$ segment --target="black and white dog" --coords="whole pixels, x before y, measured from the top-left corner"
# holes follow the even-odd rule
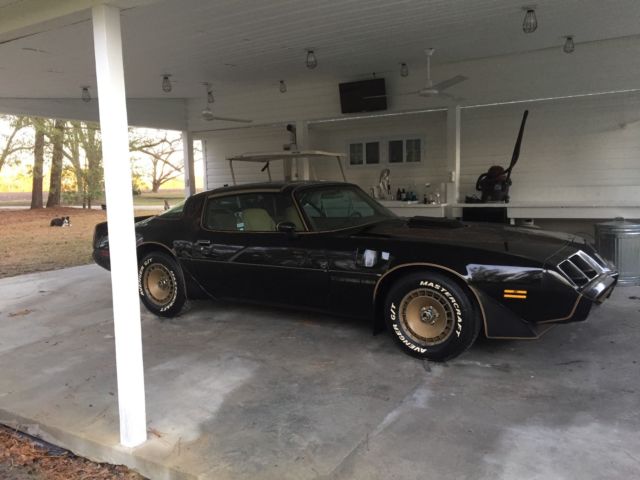
[[[70,220],[70,216],[64,216],[59,218],[55,218],[51,220],[50,225],[52,227],[67,227],[71,226]]]

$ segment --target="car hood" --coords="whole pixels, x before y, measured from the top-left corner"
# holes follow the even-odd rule
[[[409,219],[394,219],[374,224],[361,231],[360,234],[386,237],[409,241],[414,241],[476,249],[524,257],[544,264],[553,256],[558,256],[562,250],[563,257],[570,255],[581,249],[588,248],[584,239],[578,236],[559,232],[547,231],[529,227],[519,227],[488,223],[461,222],[454,220],[414,217]]]

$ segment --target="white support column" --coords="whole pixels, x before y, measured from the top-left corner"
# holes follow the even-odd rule
[[[210,189],[209,185],[207,165],[208,165],[207,160],[207,145],[206,140],[201,138],[200,140],[201,154],[203,170],[203,180],[204,190],[208,190]]]
[[[446,201],[449,205],[457,203],[459,199],[460,181],[460,168],[461,132],[461,110],[459,106],[449,107],[447,114],[447,165],[448,177]]]
[[[297,144],[299,150],[305,150],[309,149],[309,131],[307,122],[302,120],[297,120],[296,123]],[[309,159],[305,158],[301,158],[296,160],[297,179],[302,180],[310,180],[310,170]]]
[[[147,440],[140,310],[138,291],[136,245],[133,215],[132,180],[129,157],[128,130],[119,8],[100,4],[94,7],[92,12],[96,68],[106,196],[111,272],[120,430],[120,442],[127,447],[134,447]]]
[[[195,179],[194,162],[193,135],[188,131],[182,131],[183,154],[184,166],[185,198],[196,193]]]
[[[294,171],[292,159],[286,157],[283,161],[283,166],[284,180],[286,181],[290,181],[294,179],[294,175],[295,173]]]

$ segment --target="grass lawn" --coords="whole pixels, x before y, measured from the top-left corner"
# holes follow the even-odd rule
[[[184,190],[162,190],[157,193],[146,192],[133,197],[134,206],[141,206],[160,207],[164,206],[164,201],[167,200],[171,206],[172,206],[184,199]],[[31,202],[31,192],[1,193],[0,194],[0,207],[29,207]],[[94,206],[100,206],[102,200],[94,201]],[[44,197],[46,204],[46,191]]]
[[[96,224],[106,220],[106,212],[99,210],[86,210],[74,208],[54,208],[56,209],[22,210],[0,210],[0,278],[34,272],[51,270],[91,263],[93,229]],[[72,226],[63,228],[49,226],[51,218],[69,215]],[[157,214],[158,210],[145,212],[136,209],[136,215]]]

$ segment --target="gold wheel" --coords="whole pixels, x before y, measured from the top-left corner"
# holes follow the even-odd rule
[[[432,346],[440,344],[449,338],[454,329],[454,311],[448,300],[439,292],[428,289],[415,289],[406,294],[400,303],[399,310],[400,321],[406,333],[415,343],[427,346]]]
[[[150,301],[159,307],[167,305],[175,295],[176,289],[176,285],[175,278],[170,271],[165,265],[158,263],[152,263],[145,268],[142,280],[143,289],[146,296]]]

